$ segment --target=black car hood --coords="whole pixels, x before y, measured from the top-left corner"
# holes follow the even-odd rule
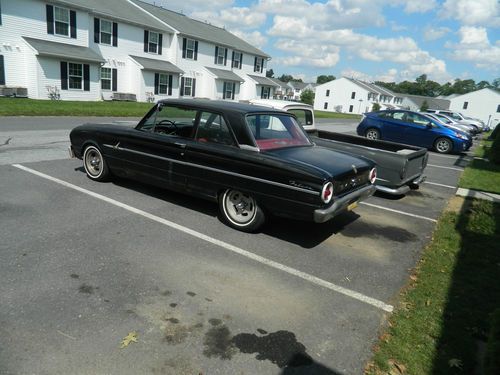
[[[367,159],[340,152],[334,151],[330,149],[319,146],[311,146],[309,147],[291,147],[265,151],[265,153],[275,156],[293,163],[315,168],[330,176],[339,176],[352,173],[356,174],[355,170],[360,171],[364,171],[373,167],[374,163]]]

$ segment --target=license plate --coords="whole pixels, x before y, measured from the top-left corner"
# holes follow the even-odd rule
[[[352,203],[347,206],[347,210],[350,211],[351,211],[356,208],[358,204],[357,202],[354,202]]]

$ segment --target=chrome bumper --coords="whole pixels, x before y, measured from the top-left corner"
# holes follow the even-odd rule
[[[422,175],[417,178],[417,179],[410,181],[406,184],[396,188],[392,188],[387,186],[377,185],[376,186],[377,191],[381,191],[381,192],[393,195],[403,195],[405,194],[412,189],[416,189],[419,185],[425,181],[427,176],[423,175]]]
[[[335,199],[333,204],[327,208],[323,209],[318,209],[314,211],[313,220],[317,223],[323,223],[329,220],[335,216],[346,210],[349,205],[358,202],[367,198],[372,195],[376,189],[375,185],[368,185],[347,195],[337,199]]]
[[[73,159],[74,158],[76,158],[76,156],[72,147],[73,146],[70,146],[68,147],[69,157]]]

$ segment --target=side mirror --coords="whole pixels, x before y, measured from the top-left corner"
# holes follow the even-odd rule
[[[426,128],[428,129],[432,129],[432,122],[431,124],[430,122],[426,124]]]

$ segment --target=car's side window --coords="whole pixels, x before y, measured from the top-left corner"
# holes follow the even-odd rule
[[[193,131],[198,111],[193,109],[178,107],[160,103],[148,116],[141,121],[137,128],[142,131],[146,131],[164,135],[192,138],[195,131]]]
[[[196,132],[196,138],[199,142],[216,143],[228,145],[235,145],[234,139],[228,126],[226,122],[223,117],[219,114],[204,111],[200,115],[198,128]]]
[[[407,118],[407,122],[410,122],[416,125],[424,127],[431,123],[427,118],[418,114],[412,113],[408,113]]]
[[[392,117],[396,120],[402,121],[406,122],[407,121],[407,117],[405,112],[394,112]]]

